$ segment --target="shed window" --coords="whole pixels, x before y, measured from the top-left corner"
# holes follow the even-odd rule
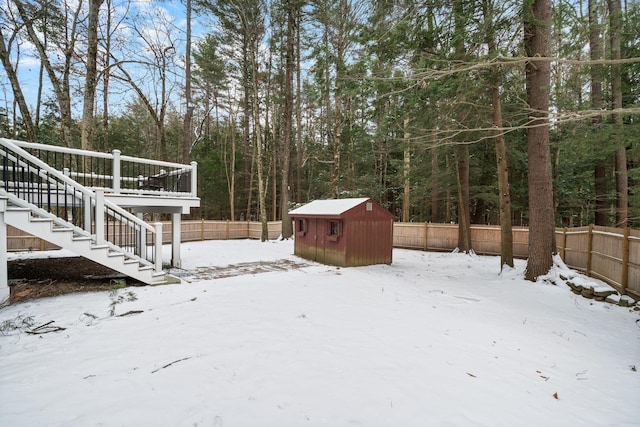
[[[296,222],[298,223],[297,233],[300,234],[304,235],[307,231],[307,227],[308,227],[306,219],[300,219]]]
[[[337,239],[337,238],[340,234],[340,222],[335,220],[331,221],[329,221],[329,228],[328,232],[329,236],[330,236]]]

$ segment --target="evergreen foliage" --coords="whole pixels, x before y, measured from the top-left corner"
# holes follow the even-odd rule
[[[214,219],[259,219],[258,162],[263,169],[264,211],[269,220],[281,218],[282,183],[286,181],[291,200],[308,201],[319,198],[365,196],[374,198],[402,219],[405,179],[409,178],[409,221],[458,222],[456,163],[460,143],[469,149],[469,200],[471,223],[497,223],[500,217],[490,88],[497,80],[500,90],[513,225],[529,225],[526,128],[530,118],[526,106],[523,36],[523,3],[511,1],[319,0],[310,1],[196,0],[194,20],[204,29],[193,45],[192,122],[194,139],[190,158],[199,163],[201,208],[193,216]],[[640,59],[640,4],[626,1],[622,12],[621,71],[623,109],[622,125],[614,125],[608,114],[612,104],[611,65],[602,61],[603,121],[594,124],[590,95],[589,19],[586,2],[553,1],[552,52],[551,75],[551,142],[556,226],[579,226],[595,222],[595,199],[606,200],[608,225],[616,225],[615,150],[626,148],[629,186],[629,225],[640,226]],[[144,13],[132,2],[127,9],[108,1],[100,11],[96,105],[91,146],[100,151],[122,150],[122,154],[181,159],[185,108],[178,84],[184,76],[179,21],[158,13]],[[79,146],[85,69],[87,9],[72,10],[57,2],[10,0],[0,23],[10,65],[17,73],[23,90],[37,83],[42,93],[28,104],[39,143]],[[31,15],[41,43],[48,45],[48,60],[74,105],[71,122],[65,116],[59,93],[53,91],[46,72],[39,81],[27,80],[25,58],[40,54],[26,49],[32,43],[23,22]],[[0,110],[0,136],[27,139],[27,126],[14,100],[6,66],[0,80],[7,100]],[[288,46],[295,60],[290,145],[285,145],[286,62]],[[157,34],[166,30],[166,44],[148,47],[163,54],[152,59],[135,39],[155,26]],[[604,47],[610,31],[604,0],[596,0]],[[597,194],[593,170],[599,162],[604,166],[606,192]],[[105,98],[109,107],[106,141],[102,129],[105,76],[111,77]],[[294,8],[293,47],[288,45],[288,9]],[[496,52],[490,56],[486,38],[489,29],[495,34]],[[484,22],[483,7],[491,7],[493,22]],[[285,160],[290,171],[285,181],[281,177]],[[168,85],[162,99],[158,90],[162,81]],[[70,56],[50,54],[71,48]],[[128,33],[118,22],[140,31]],[[105,43],[107,32],[113,41],[109,48]],[[410,153],[408,170],[404,152]]]

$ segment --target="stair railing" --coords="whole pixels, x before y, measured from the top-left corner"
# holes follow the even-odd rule
[[[43,161],[58,171],[68,171],[68,176],[85,187],[92,188],[102,188],[107,192],[117,194],[150,194],[158,196],[187,197],[197,197],[197,162],[192,162],[188,165],[121,155],[120,150],[113,150],[110,154],[50,145],[5,139]]]
[[[104,199],[104,189],[92,190],[75,181],[64,172],[59,171],[17,145],[11,140],[0,138],[0,149],[2,153],[1,176],[1,190],[10,201],[20,206],[32,208],[36,214],[43,216],[54,215],[56,224],[72,228],[77,235],[91,236],[96,245],[106,245],[114,248],[119,247],[129,253],[138,257],[144,263],[151,263],[157,272],[162,271],[162,225],[159,223],[152,226],[114,203]],[[148,243],[152,244],[149,251]]]

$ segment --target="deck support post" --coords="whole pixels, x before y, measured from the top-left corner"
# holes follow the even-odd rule
[[[162,271],[162,263],[163,259],[162,256],[163,226],[161,222],[154,223],[155,233],[154,239],[155,257],[155,264],[154,262],[155,271],[159,273]]]
[[[172,251],[171,266],[175,268],[181,268],[180,245],[181,247],[181,213],[171,213],[171,230],[172,236],[171,240],[172,244]]]

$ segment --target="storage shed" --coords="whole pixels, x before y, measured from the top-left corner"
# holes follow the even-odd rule
[[[291,211],[288,213],[295,221],[295,234],[294,253],[304,258],[326,264],[340,266],[360,266],[376,264],[392,264],[393,226],[394,215],[370,198],[348,198],[350,199],[316,200]]]

